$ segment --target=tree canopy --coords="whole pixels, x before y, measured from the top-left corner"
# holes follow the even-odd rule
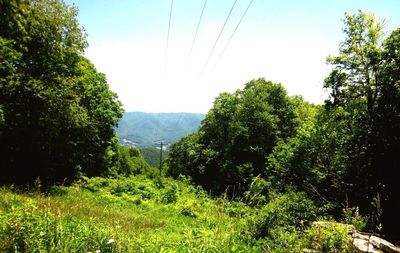
[[[77,22],[77,7],[71,7],[58,0],[49,0],[13,1],[0,1],[0,117],[0,153],[2,154],[1,165],[3,172],[1,182],[32,182],[34,178],[39,177],[44,181],[55,182],[73,178],[78,173],[84,173],[88,175],[97,175],[106,169],[111,158],[107,157],[106,149],[116,140],[113,128],[122,115],[122,108],[115,93],[110,91],[104,74],[98,72],[92,63],[83,56],[84,49],[87,45],[85,32]]]
[[[383,22],[371,15],[360,11],[356,14],[346,14],[344,21],[345,26],[344,31],[346,38],[340,46],[340,52],[338,56],[328,57],[328,61],[334,68],[325,81],[325,87],[330,90],[330,99],[325,103],[330,114],[338,115],[333,124],[344,126],[347,137],[343,147],[347,156],[342,161],[342,167],[346,167],[346,174],[344,180],[349,187],[345,188],[351,202],[355,205],[360,206],[365,210],[370,210],[371,222],[375,229],[393,232],[398,228],[394,214],[399,213],[400,209],[397,199],[399,198],[400,186],[394,182],[397,174],[399,158],[395,155],[400,149],[400,110],[400,79],[399,58],[400,42],[399,29],[392,31],[390,35],[386,37],[383,28]]]
[[[296,126],[294,106],[282,85],[271,82],[264,79],[258,79],[247,83],[244,89],[239,90],[232,94],[228,93],[223,93],[215,99],[214,105],[202,123],[198,132],[185,138],[172,146],[170,154],[170,174],[176,176],[188,173],[197,182],[216,193],[220,193],[234,186],[243,190],[251,183],[252,176],[265,175],[265,168],[266,156],[271,153],[276,143],[287,138],[293,134]]]

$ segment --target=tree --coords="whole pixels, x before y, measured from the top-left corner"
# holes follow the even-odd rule
[[[10,0],[12,1],[0,1],[0,66],[0,104],[5,119],[0,129],[0,153],[5,156],[0,162],[4,170],[1,182],[32,182],[38,176],[44,182],[59,182],[65,179],[72,179],[78,173],[82,172],[88,175],[97,175],[106,170],[107,156],[106,151],[113,143],[115,134],[113,129],[122,115],[122,109],[116,95],[110,91],[104,75],[98,72],[92,64],[81,55],[87,44],[83,30],[76,20],[77,8],[68,6],[59,0],[42,0],[24,1]]]
[[[170,155],[167,160],[168,164],[169,164],[168,169],[168,174],[176,178],[180,175],[190,175],[193,177],[195,176],[194,173],[197,172],[192,169],[194,165],[198,155],[201,150],[196,148],[196,144],[198,141],[197,136],[198,138],[198,133],[193,133],[188,135],[172,145],[170,149]]]
[[[334,69],[325,81],[325,88],[331,89],[331,103],[338,106],[360,100],[364,100],[367,111],[371,117],[373,113],[374,105],[376,101],[378,94],[377,88],[378,82],[376,78],[380,61],[380,57],[382,50],[380,44],[383,38],[383,22],[375,18],[373,14],[369,14],[359,11],[357,15],[346,13],[344,21],[345,25],[343,31],[346,35],[345,41],[341,43],[339,49],[340,55],[335,57],[329,56],[327,62],[334,66]]]
[[[319,152],[317,143],[315,142],[317,137],[317,129],[316,125],[321,108],[312,104],[306,102],[300,97],[294,97],[293,101],[295,105],[294,109],[298,126],[294,135],[279,142],[274,147],[271,153],[267,158],[267,177],[273,188],[278,191],[283,192],[294,189],[300,191],[311,192],[315,190],[324,176],[318,167],[315,162]]]
[[[392,179],[397,171],[398,158],[395,154],[399,148],[399,79],[399,49],[400,44],[399,31],[395,31],[385,40],[382,22],[372,15],[359,11],[356,15],[346,14],[344,22],[346,39],[340,46],[340,55],[335,57],[329,57],[328,62],[333,65],[333,70],[325,81],[325,87],[331,90],[330,100],[326,102],[326,106],[332,115],[340,115],[335,124],[345,126],[348,137],[341,147],[347,155],[342,164],[346,169],[344,180],[350,187],[347,192],[352,203],[359,206],[372,217],[377,216],[377,208],[383,208],[384,216],[372,220],[371,228],[377,230],[383,221],[383,228],[392,226],[394,218],[393,214],[400,212],[399,205],[389,199],[398,199],[399,188]],[[377,196],[381,196],[381,207],[376,206]],[[386,233],[391,233],[395,230],[389,229]]]
[[[108,174],[112,176],[120,176],[118,175],[126,176],[142,174],[149,172],[150,166],[146,162],[139,149],[135,147],[126,147],[118,145],[117,154],[117,161],[112,168],[109,169]]]
[[[399,157],[400,143],[400,29],[395,29],[383,43],[382,63],[378,75],[381,85],[377,86],[379,95],[376,102],[376,113],[374,116],[372,129],[374,134],[374,151],[375,153],[373,162],[375,182],[378,186],[381,194],[383,214],[382,217],[383,231],[387,233],[396,240],[400,242],[400,234],[398,230],[400,223],[397,218],[400,211],[400,186],[397,179],[399,171],[399,167],[400,161]]]
[[[197,133],[177,143],[171,148],[169,164],[171,174],[176,176],[180,173],[190,175],[194,181],[217,195],[225,191],[240,193],[245,191],[251,183],[252,178],[258,175],[265,177],[267,171],[265,167],[266,158],[272,151],[274,147],[279,141],[284,140],[293,135],[297,124],[295,120],[294,105],[281,84],[277,84],[263,79],[257,79],[246,84],[244,89],[239,90],[232,94],[224,92],[217,97],[212,108],[203,121]]]
[[[373,15],[359,11],[358,15],[354,15],[346,13],[344,21],[345,25],[344,32],[346,35],[345,41],[340,44],[340,55],[335,57],[328,57],[328,62],[334,66],[333,70],[329,76],[325,79],[325,87],[331,90],[331,99],[326,102],[327,108],[333,109],[331,113],[342,116],[337,120],[346,122],[348,135],[351,136],[344,147],[349,156],[348,158],[342,161],[346,163],[347,169],[347,178],[345,179],[349,184],[358,187],[350,191],[355,193],[350,195],[351,200],[358,205],[362,204],[365,208],[366,203],[371,201],[371,193],[369,190],[373,174],[371,170],[372,140],[372,122],[375,111],[378,92],[377,86],[379,85],[377,78],[377,74],[379,66],[381,50],[380,43],[382,39],[383,31],[381,22],[375,19]],[[339,114],[333,110],[343,112]],[[366,197],[370,199],[363,199]]]

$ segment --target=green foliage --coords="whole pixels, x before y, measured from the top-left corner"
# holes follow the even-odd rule
[[[208,153],[208,150],[204,150],[201,145],[197,144],[199,134],[195,133],[183,138],[175,144],[171,146],[169,158],[167,159],[168,165],[168,174],[176,178],[182,175],[189,175],[192,177],[198,178],[204,171],[198,169],[196,165],[198,162],[199,154],[204,153]],[[210,157],[213,154],[209,154]]]
[[[170,175],[176,177],[180,174],[190,175],[194,181],[216,194],[221,194],[229,187],[243,193],[251,183],[251,179],[259,174],[265,176],[265,168],[266,156],[270,154],[273,148],[279,141],[284,140],[293,134],[296,126],[294,109],[294,105],[287,95],[285,90],[282,86],[263,79],[259,79],[246,83],[245,88],[232,94],[224,93],[217,97],[212,108],[203,121],[198,132],[180,141],[171,147],[169,163]]]
[[[160,149],[156,148],[145,148],[140,150],[146,162],[152,167],[159,167],[160,159]],[[162,160],[164,163],[164,160],[168,157],[169,153],[169,152],[168,148],[166,151],[164,148],[162,155]]]
[[[328,57],[328,62],[334,66],[334,71],[325,79],[325,87],[331,89],[331,99],[327,103],[327,107],[341,112],[341,117],[336,120],[335,124],[347,124],[348,128],[347,135],[350,137],[343,147],[349,155],[348,159],[343,160],[345,164],[350,183],[354,183],[358,189],[356,192],[362,195],[367,194],[366,190],[372,182],[370,181],[373,174],[370,165],[373,159],[371,146],[372,142],[372,122],[375,112],[377,98],[380,96],[378,87],[381,85],[377,77],[382,49],[380,44],[383,34],[381,22],[374,18],[372,14],[367,14],[361,11],[356,15],[346,14],[344,21],[345,25],[344,31],[346,35],[345,41],[341,44],[340,51],[340,55],[335,57]],[[357,199],[361,199],[361,196],[356,196]]]
[[[300,231],[292,227],[279,227],[274,230],[266,241],[265,248],[267,252],[281,253],[288,252],[309,252],[332,253],[349,253],[356,252],[348,236],[346,227],[341,224],[331,222],[322,227],[313,225],[303,231]]]
[[[355,252],[354,248],[351,244],[350,240],[347,233],[347,228],[341,224],[331,223],[327,223],[323,227],[319,226],[313,226],[306,231],[308,242],[312,244],[307,246],[317,252],[326,253],[324,252],[333,253],[346,253]]]
[[[249,187],[248,192],[247,190],[244,194],[245,201],[248,205],[258,207],[265,205],[268,199],[269,199],[270,189],[271,184],[259,176],[253,178],[252,182]]]
[[[315,165],[315,161],[319,151],[316,144],[317,132],[316,133],[317,118],[321,111],[321,108],[306,102],[299,96],[293,99],[296,104],[295,110],[298,122],[298,126],[295,133],[292,137],[278,143],[274,148],[272,152],[268,157],[267,164],[267,176],[269,181],[273,184],[273,188],[283,191],[293,188],[302,191],[306,191],[310,192],[310,188],[317,186],[324,176],[321,172]]]
[[[398,65],[400,57],[398,53],[400,42],[399,29],[395,30],[385,39],[382,21],[369,14],[360,11],[356,14],[346,14],[344,21],[345,26],[344,31],[346,36],[344,41],[340,46],[340,52],[338,56],[328,58],[328,62],[333,65],[333,70],[325,81],[325,87],[330,89],[330,100],[326,102],[326,107],[330,114],[335,116],[331,121],[334,127],[344,126],[345,138],[342,138],[343,142],[336,146],[336,154],[342,154],[341,160],[338,164],[343,172],[344,190],[349,194],[350,204],[354,206],[359,206],[361,211],[372,217],[375,209],[373,199],[377,193],[382,195],[381,209],[387,208],[388,212],[383,211],[382,224],[384,231],[386,222],[388,233],[393,233],[399,225],[393,221],[400,210],[400,206],[393,201],[398,198],[399,187],[393,180],[397,172],[396,164],[399,158],[397,154],[400,147],[399,129],[400,95],[399,82],[400,78]],[[376,230],[380,223],[376,221],[370,223],[370,229]]]
[[[318,203],[328,204],[336,217],[340,217],[342,204],[348,196],[350,206],[359,206],[361,215],[351,209],[346,210],[346,220],[362,228],[365,224],[363,216],[370,217],[368,229],[380,232],[384,231],[395,236],[398,225],[396,214],[400,212],[400,206],[397,200],[400,190],[396,180],[398,153],[400,149],[400,84],[400,48],[400,29],[394,30],[385,38],[383,22],[371,15],[360,11],[355,14],[345,13],[344,26],[345,39],[340,45],[338,56],[330,56],[326,59],[332,66],[332,71],[325,80],[324,86],[331,94],[324,106],[315,106],[304,101],[299,97],[289,98],[282,86],[262,79],[250,81],[243,90],[232,93],[223,93],[215,100],[214,105],[201,124],[199,131],[183,139],[171,147],[168,174],[176,178],[181,174],[190,175],[194,181],[213,194],[227,193],[231,197],[244,197],[248,204],[259,207],[267,203],[274,192],[302,191]]]
[[[121,175],[122,176],[128,176],[132,175],[145,174],[150,172],[150,166],[146,162],[141,154],[140,150],[133,146],[129,147],[125,147],[118,145],[117,161],[113,168],[109,169],[108,174],[110,175],[117,176]]]
[[[272,196],[270,201],[259,210],[257,216],[253,217],[253,219],[249,220],[249,230],[255,238],[264,237],[268,237],[274,234],[275,229],[281,230],[282,229],[291,229],[302,230],[304,223],[315,220],[327,210],[319,207],[302,192],[288,192],[288,193]]]
[[[345,223],[346,224],[350,224],[354,226],[358,231],[362,231],[366,228],[367,224],[367,218],[362,216],[359,212],[359,207],[344,207],[342,210],[342,217],[341,222]]]
[[[96,178],[82,178],[80,182],[70,187],[53,187],[53,191],[58,194],[46,196],[34,194],[16,194],[1,188],[0,201],[0,251],[27,252],[91,252],[98,250],[102,252],[157,252],[161,251],[174,252],[228,252],[232,251],[245,252],[258,251],[262,248],[249,246],[241,237],[242,226],[240,218],[229,216],[227,210],[232,210],[231,204],[225,200],[211,200],[198,188],[183,182],[160,178],[162,184],[141,176],[135,177],[114,179]],[[166,204],[162,203],[163,197],[173,192],[176,197],[175,201]]]
[[[162,203],[168,204],[173,203],[175,203],[177,200],[177,186],[173,185],[172,185],[167,189],[166,190],[163,194],[161,199]]]
[[[166,178],[150,179],[142,176],[121,177],[117,179],[96,177],[92,178],[83,177],[72,186],[53,186],[47,195],[37,193],[15,193],[10,189],[0,188],[0,251],[27,252],[94,252],[98,250],[102,252],[259,252],[301,252],[305,249],[317,250],[317,252],[352,252],[343,250],[348,246],[347,232],[343,233],[342,227],[333,225],[328,227],[308,228],[306,222],[317,218],[323,212],[303,193],[271,194],[271,200],[257,208],[252,208],[241,202],[235,202],[222,198],[211,199],[201,188],[190,184],[188,178],[180,177],[179,181]]]
[[[68,6],[61,1],[40,0],[36,1],[12,1],[0,1],[0,116],[0,152],[6,157],[0,161],[4,172],[0,182],[25,183],[32,183],[36,177],[40,177],[44,183],[71,181],[77,174],[98,175],[106,170],[112,160],[106,154],[113,146],[114,128],[122,114],[122,109],[116,95],[109,90],[104,74],[99,73],[91,63],[81,55],[87,44],[85,34],[77,21],[77,8]]]
[[[33,199],[12,195],[8,191],[2,199],[2,204],[0,213],[1,219],[0,224],[0,252],[83,252],[99,250],[102,252],[112,252],[113,245],[108,243],[112,235],[110,232],[95,221],[85,222],[73,216],[67,215],[62,215],[59,210],[51,210],[50,203],[43,203],[40,205]]]
[[[0,1],[0,146],[2,175],[0,183],[32,183],[35,179],[36,193],[15,194],[9,189],[0,189],[0,251],[29,252],[94,252],[157,252],[161,251],[194,252],[301,252],[306,249],[315,252],[352,252],[345,227],[334,223],[308,226],[314,219],[329,218],[328,211],[338,217],[344,200],[347,206],[342,210],[342,221],[361,229],[365,228],[394,236],[399,226],[397,216],[400,210],[397,176],[400,142],[400,28],[384,38],[383,23],[370,14],[360,11],[356,14],[346,14],[344,21],[345,40],[340,45],[339,55],[327,57],[332,69],[324,84],[331,94],[324,106],[316,106],[306,102],[300,97],[288,97],[282,85],[262,79],[252,80],[237,92],[220,94],[198,130],[172,145],[170,154],[160,170],[149,166],[136,147],[120,147],[113,129],[122,115],[121,104],[109,89],[106,79],[82,54],[86,44],[85,35],[76,18],[77,10],[58,0],[16,1]],[[155,134],[161,127],[171,137],[178,126],[198,126],[201,115],[194,119],[185,114],[171,116],[158,114],[135,122],[149,137],[166,139]],[[57,186],[50,188],[50,196],[40,195],[40,182],[71,182],[75,177],[80,179],[71,187]],[[121,120],[121,139],[139,137],[125,130],[131,127],[129,120]],[[160,177],[164,173],[178,180]],[[89,177],[105,174],[111,178]],[[140,113],[125,114],[127,119]],[[212,200],[208,195],[220,196]],[[201,186],[191,186],[191,181]]]

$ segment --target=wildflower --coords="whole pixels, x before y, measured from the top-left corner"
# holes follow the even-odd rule
[[[96,250],[95,253],[100,253],[100,250]]]
[[[109,239],[107,243],[107,244],[111,244],[114,243],[115,240],[113,239]]]

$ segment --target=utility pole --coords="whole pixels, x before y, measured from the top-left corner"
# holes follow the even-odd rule
[[[162,174],[162,159],[163,145],[162,141],[161,140],[160,147],[160,161],[159,165],[160,177]]]

